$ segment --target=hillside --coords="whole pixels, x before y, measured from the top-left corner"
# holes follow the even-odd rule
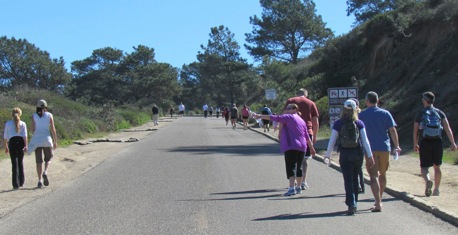
[[[416,113],[422,108],[421,99],[421,94],[426,91],[433,91],[436,95],[436,106],[444,111],[447,115],[453,131],[456,137],[458,130],[458,23],[458,2],[449,1],[433,9],[406,8],[399,11],[378,16],[365,24],[355,28],[348,34],[336,39],[314,55],[321,57],[319,62],[310,69],[313,74],[322,74],[326,81],[326,87],[347,86],[358,86],[360,99],[364,99],[364,95],[369,91],[376,91],[381,97],[381,106],[391,111],[398,125],[399,134],[404,143],[410,143],[412,139],[413,120]],[[325,89],[320,92],[325,93]]]

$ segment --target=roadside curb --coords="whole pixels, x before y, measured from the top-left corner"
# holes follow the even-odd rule
[[[403,192],[393,187],[386,187],[385,192],[392,196],[400,199],[422,210],[430,213],[439,218],[456,226],[458,226],[458,215],[450,211],[445,210],[429,203],[414,195],[407,192]],[[279,143],[279,139],[267,133],[262,132],[253,128],[249,126],[248,129],[263,135],[268,138],[273,140]],[[341,172],[340,165],[336,163],[331,161],[331,165],[329,167]],[[324,162],[324,156],[316,155],[312,158],[320,162]],[[370,184],[370,178],[364,177],[366,184]]]

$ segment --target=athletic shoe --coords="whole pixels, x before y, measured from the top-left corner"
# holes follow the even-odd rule
[[[44,186],[48,186],[49,184],[48,178],[46,173],[45,175],[44,172],[42,175],[44,182],[43,181]]]
[[[309,187],[306,182],[302,182],[301,185],[301,189],[304,190],[308,189]]]
[[[434,196],[439,196],[440,194],[440,193],[439,189],[434,189],[433,193],[431,194]]]
[[[42,188],[42,183],[43,182],[39,181],[37,186],[38,188]]]
[[[430,180],[429,179],[426,183],[426,187],[425,192],[426,197],[427,197],[431,196],[432,192],[432,190],[433,182]]]
[[[295,190],[296,190],[296,194],[302,194],[302,190],[301,187],[296,187]]]
[[[285,196],[289,196],[296,195],[295,189],[293,188],[292,188],[288,189],[288,191],[283,195]]]

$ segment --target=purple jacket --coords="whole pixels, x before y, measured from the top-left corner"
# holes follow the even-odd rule
[[[280,142],[280,148],[283,153],[289,150],[296,150],[306,152],[307,148],[307,139],[310,138],[308,134],[306,124],[302,118],[297,114],[284,114],[282,115],[271,115],[270,118],[272,121],[276,121],[283,124],[281,131]]]

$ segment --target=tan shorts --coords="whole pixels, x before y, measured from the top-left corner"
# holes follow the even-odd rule
[[[368,170],[369,175],[374,176],[378,176],[380,172],[380,175],[385,175],[387,170],[388,170],[389,165],[389,161],[390,153],[387,151],[374,151],[373,154],[374,161],[375,163],[373,167],[369,169]]]
[[[35,151],[36,163],[43,163],[43,154],[41,153],[44,153],[44,161],[47,162],[51,161],[51,160],[53,156],[53,152],[51,147],[37,147]]]

